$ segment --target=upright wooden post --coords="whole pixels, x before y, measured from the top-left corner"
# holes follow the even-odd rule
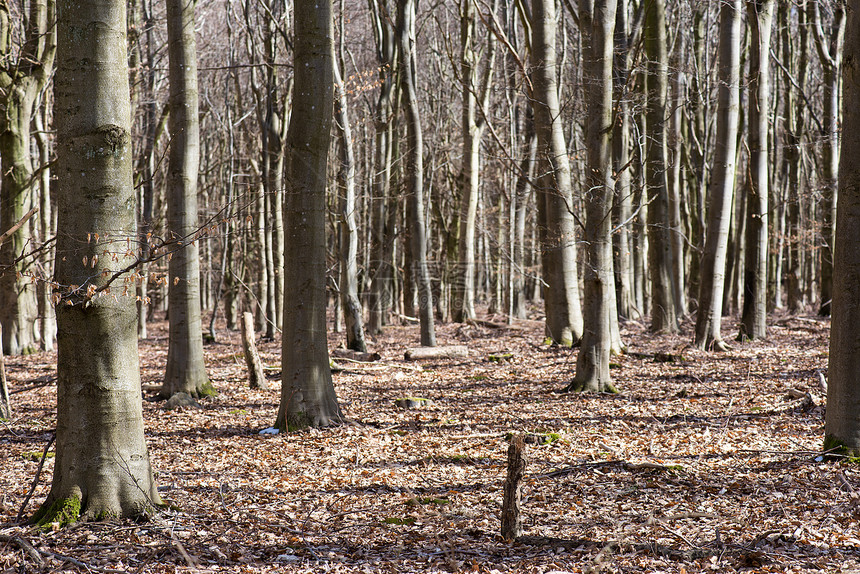
[[[521,434],[512,438],[508,451],[507,476],[504,486],[504,494],[501,519],[502,523],[501,534],[506,540],[515,539],[522,535],[522,528],[520,514],[521,495],[520,490],[520,483],[524,475],[526,463],[524,439]]]

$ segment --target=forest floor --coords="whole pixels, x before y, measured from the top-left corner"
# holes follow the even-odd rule
[[[543,323],[529,320],[504,329],[448,324],[438,326],[439,344],[468,344],[470,359],[407,362],[402,353],[418,341],[417,326],[391,327],[369,345],[383,357],[373,364],[348,363],[333,379],[349,424],[330,429],[261,436],[274,421],[280,390],[249,391],[239,335],[221,330],[222,341],[205,347],[210,376],[220,394],[202,402],[202,410],[164,411],[164,402],[143,401],[148,443],[161,494],[171,508],[144,523],[118,522],[79,524],[57,531],[40,532],[14,523],[55,426],[55,354],[45,353],[6,360],[15,414],[0,426],[0,572],[60,571],[79,572],[535,572],[860,571],[860,464],[822,458],[824,396],[817,370],[827,368],[829,322],[810,316],[771,316],[768,341],[734,345],[730,352],[709,355],[690,348],[691,326],[678,336],[654,336],[635,321],[622,326],[629,354],[613,359],[617,394],[557,394],[574,374],[577,351],[543,345]],[[512,543],[500,537],[500,508],[510,433],[530,433],[522,494],[526,538]],[[140,351],[144,388],[159,384],[168,342],[164,323],[155,323]],[[48,492],[53,461],[49,456],[26,515],[31,515]],[[279,368],[279,342],[267,342],[261,348],[274,379]],[[432,398],[432,404],[419,409],[398,409],[395,400],[408,397]],[[41,567],[14,539],[28,541],[44,563]],[[676,354],[674,362],[655,362],[655,353]],[[726,320],[727,339],[735,322]]]

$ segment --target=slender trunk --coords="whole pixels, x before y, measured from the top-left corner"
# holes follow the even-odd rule
[[[645,36],[645,51],[648,61],[646,80],[647,102],[647,131],[648,137],[646,162],[645,166],[648,198],[648,259],[651,289],[651,331],[656,332],[678,332],[678,325],[675,290],[682,287],[674,283],[672,270],[673,250],[673,239],[670,225],[669,202],[669,191],[667,185],[666,107],[668,86],[668,63],[665,0],[651,0],[646,7]]]
[[[749,97],[749,139],[751,184],[747,195],[747,220],[744,277],[743,307],[738,340],[766,338],[767,298],[768,224],[769,218],[768,197],[769,193],[768,150],[768,116],[770,89],[769,67],[771,30],[775,0],[747,0],[747,12],[751,30]]]
[[[715,154],[708,200],[708,222],[706,232],[705,248],[702,255],[700,284],[698,297],[699,305],[696,320],[696,346],[704,350],[727,350],[720,333],[728,240],[732,211],[732,199],[734,194],[740,97],[740,68],[742,4],[740,0],[720,4],[719,84]]]
[[[585,242],[586,246],[584,331],[576,366],[576,375],[568,390],[581,391],[615,392],[610,376],[609,363],[612,344],[611,315],[614,311],[614,280],[612,266],[611,212],[614,187],[612,176],[612,151],[610,137],[612,130],[612,95],[613,33],[615,24],[616,0],[580,0],[580,25],[583,37],[591,47],[590,53],[584,54],[584,68],[583,73],[586,91],[588,121],[586,125],[586,141],[588,158],[585,201],[586,209]]]
[[[336,94],[336,124],[340,139],[341,162],[338,173],[340,188],[339,214],[340,218],[340,286],[341,305],[346,327],[347,348],[360,352],[366,352],[362,309],[358,294],[358,270],[357,259],[358,237],[355,214],[355,161],[345,92],[336,58],[333,71]]]
[[[833,249],[838,183],[839,151],[839,119],[840,115],[839,94],[840,76],[845,30],[845,11],[842,1],[836,3],[831,32],[827,37],[823,31],[818,3],[813,1],[812,6],[816,45],[823,69],[824,139],[822,149],[823,178],[822,231],[823,247],[820,251],[820,300],[819,316],[830,316],[833,282]]]
[[[55,53],[54,0],[32,0],[29,4],[23,45],[16,61],[12,61],[11,46],[11,19],[5,2],[0,7],[3,17],[0,23],[0,37],[5,38],[0,44],[0,60],[5,63],[0,71],[0,158],[2,162],[2,175],[0,183],[0,229],[9,229],[23,217],[33,203],[34,169],[31,153],[31,122],[39,97],[53,70]],[[23,225],[0,247],[0,315],[0,319],[5,335],[1,352],[8,354],[29,354],[37,349],[37,336],[34,326],[38,311],[32,258],[27,253],[33,249],[32,225]]]
[[[398,0],[397,25],[401,87],[404,97],[403,104],[406,111],[408,152],[406,181],[410,231],[410,247],[412,258],[412,268],[406,271],[412,274],[417,288],[420,325],[422,346],[436,346],[432,289],[427,259],[427,232],[425,224],[424,207],[423,138],[416,83],[415,32],[415,20],[416,0]]]
[[[184,0],[168,0],[168,51],[170,63],[170,127],[171,137],[168,173],[168,230],[172,257],[169,262],[169,340],[166,372],[160,394],[166,398],[182,391],[194,397],[213,393],[203,358],[202,315],[200,301],[200,280],[198,212],[199,132],[195,27],[195,3]]]
[[[556,28],[555,5],[554,0],[537,0],[533,3],[532,76],[534,91],[532,100],[538,144],[539,169],[538,188],[538,203],[542,203],[541,252],[543,272],[546,284],[544,290],[547,335],[555,342],[567,346],[577,343],[582,338],[583,322],[579,293],[576,238],[572,206],[572,192],[571,175],[560,110],[556,64]]]

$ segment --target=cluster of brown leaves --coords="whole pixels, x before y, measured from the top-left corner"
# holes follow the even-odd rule
[[[405,572],[409,571],[540,572],[837,571],[860,565],[860,466],[821,458],[824,398],[817,371],[826,368],[829,323],[806,317],[775,317],[768,341],[739,345],[726,354],[701,353],[684,346],[692,335],[653,337],[637,322],[624,325],[630,354],[613,359],[618,395],[568,395],[555,392],[572,378],[577,351],[542,345],[542,323],[525,321],[506,329],[449,325],[438,327],[440,344],[468,344],[471,358],[419,364],[403,361],[403,352],[418,340],[416,327],[391,327],[370,346],[383,356],[379,363],[345,363],[346,370],[334,375],[338,394],[351,425],[272,436],[258,433],[274,422],[279,391],[249,391],[238,334],[206,347],[211,377],[220,394],[204,402],[202,410],[163,411],[163,403],[144,401],[149,446],[161,493],[170,508],[150,521],[82,524],[47,534],[12,524],[34,477],[38,461],[55,425],[54,355],[44,354],[7,360],[15,414],[0,431],[0,572],[38,570],[152,572],[201,571],[244,572]],[[527,538],[511,543],[500,538],[499,514],[509,433],[530,433],[523,508]],[[144,384],[158,385],[166,358],[166,334],[161,323],[140,346]],[[28,514],[47,494],[52,463],[49,457]],[[422,409],[400,409],[394,402],[403,397],[426,397],[433,402]],[[264,360],[277,373],[279,342],[262,344]],[[41,566],[15,539],[28,541],[45,563]],[[655,353],[674,358],[675,362],[654,362]]]

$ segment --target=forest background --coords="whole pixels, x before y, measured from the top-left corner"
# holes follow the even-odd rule
[[[325,4],[328,46],[317,60],[311,32],[321,5],[268,2],[131,3],[121,9],[127,60],[114,70],[112,89],[134,117],[127,138],[108,133],[105,142],[128,147],[132,220],[102,232],[80,218],[67,175],[80,166],[61,153],[77,110],[68,105],[80,82],[69,70],[62,17],[55,33],[53,1],[0,4],[4,121],[0,147],[4,175],[0,195],[2,277],[0,308],[4,351],[27,378],[12,382],[12,391],[32,390],[33,368],[54,349],[54,306],[59,324],[111,295],[123,314],[132,309],[142,349],[167,328],[167,360],[156,391],[164,399],[183,393],[188,402],[222,391],[203,405],[259,399],[217,383],[225,358],[217,345],[234,345],[245,310],[266,344],[281,337],[282,396],[271,424],[283,431],[367,418],[340,408],[326,349],[344,344],[341,360],[365,369],[367,340],[388,358],[412,336],[435,367],[421,369],[398,360],[378,367],[426,374],[438,367],[453,385],[480,365],[522,361],[527,400],[547,394],[547,384],[569,391],[604,391],[589,398],[563,398],[572,403],[640,400],[625,368],[665,381],[667,374],[644,359],[683,365],[674,377],[715,398],[714,381],[727,382],[710,353],[750,361],[763,375],[804,379],[802,384],[775,384],[765,412],[764,420],[803,418],[802,447],[746,449],[758,465],[773,454],[782,470],[802,462],[831,477],[831,514],[853,490],[851,472],[839,466],[858,450],[851,372],[851,291],[833,266],[856,242],[836,242],[837,200],[841,127],[852,121],[850,82],[843,87],[842,52],[851,49],[851,9],[840,1],[757,2],[506,2]],[[795,566],[793,553],[762,551],[804,539],[802,568],[832,567],[856,553],[856,523],[818,528],[806,521],[788,535],[763,530],[726,553],[718,525],[713,541],[672,530],[676,550],[643,546],[639,529],[611,520],[618,541],[596,532],[517,540],[556,552],[583,551],[595,567],[617,551],[634,561],[653,555],[680,563]],[[796,369],[763,369],[786,351],[781,328],[796,334],[808,311],[826,318],[844,295],[842,377],[824,371],[821,324],[810,328],[817,349]],[[499,415],[485,432],[455,435],[487,448],[513,431],[532,433],[540,444],[578,449],[571,421],[549,423],[544,413],[515,424]],[[581,468],[674,473],[694,472],[662,460],[639,462],[601,441],[611,460]],[[55,468],[52,492],[35,517],[43,526],[63,525],[69,477]],[[140,514],[137,501],[99,507],[91,484],[76,513],[87,519]],[[752,414],[731,412],[736,397],[755,404],[757,395],[729,395],[729,405],[708,404],[724,433],[715,444],[724,449],[731,424]],[[256,550],[249,561],[320,559],[307,538],[307,519],[296,535],[307,556]],[[84,236],[88,245],[127,243],[118,270],[94,253],[75,257]],[[140,421],[144,466],[125,473],[147,482],[144,506],[159,500]],[[454,543],[418,553],[451,568],[482,566],[453,556]],[[663,508],[638,522],[714,520],[718,514],[692,510],[672,515]],[[3,535],[23,559],[59,558],[16,535]],[[58,432],[58,459],[80,461],[88,455]],[[202,560],[171,534],[170,547],[191,568]],[[406,505],[451,504],[449,497],[419,497],[406,485]],[[22,449],[21,430],[5,401],[8,441]],[[547,355],[577,358],[546,373],[533,359]],[[57,398],[70,397],[60,337]],[[724,338],[722,316],[738,317],[736,350]],[[62,430],[87,418],[65,407],[55,425]],[[213,564],[242,563],[245,555],[208,551]],[[560,458],[532,480],[566,476]],[[75,265],[108,279],[67,280]],[[443,343],[470,342],[471,352],[445,344],[435,353],[437,324]],[[827,551],[808,540],[829,528],[829,535]],[[821,391],[831,397],[825,440]],[[412,527],[415,516],[373,521]],[[310,445],[315,434],[289,435],[283,440]],[[503,563],[498,546],[475,555]],[[113,338],[93,364],[118,353]],[[312,322],[328,311],[332,334]],[[407,433],[401,422],[369,426]],[[499,347],[479,342],[493,332]],[[443,428],[457,418],[432,417]],[[688,399],[687,385],[671,396]],[[299,160],[304,144],[314,157]]]

